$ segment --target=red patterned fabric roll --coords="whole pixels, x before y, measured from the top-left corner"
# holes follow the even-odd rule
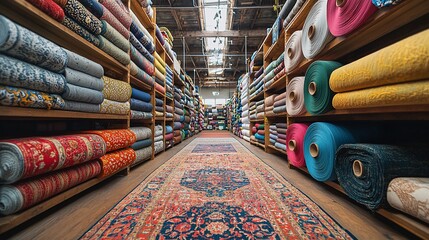
[[[100,20],[104,20],[108,23],[114,28],[122,35],[127,39],[131,38],[130,37],[130,30],[124,27],[119,21],[105,6],[101,6],[103,7],[103,14]]]
[[[0,141],[0,183],[12,183],[18,180],[34,176],[79,164],[103,156],[106,152],[106,143],[100,136],[93,134],[81,134],[77,135],[69,135],[50,137],[38,137],[15,139]]]
[[[121,23],[126,29],[130,29],[131,23],[132,23],[132,19],[130,14],[124,6],[122,6],[119,4],[114,0],[99,0],[99,2],[109,10]]]
[[[109,176],[113,174],[119,170],[127,166],[128,166],[134,162],[136,158],[136,154],[134,150],[131,148],[126,148],[128,149],[119,150],[114,152],[108,153],[107,154],[100,158],[102,167],[101,175],[98,177],[103,178]]]
[[[123,148],[125,148],[131,146],[136,140],[136,136],[131,130],[127,129],[118,129],[116,130],[109,130],[89,131],[89,133],[91,133],[96,134],[103,138],[106,143],[106,152],[109,152]]]
[[[48,15],[54,19],[59,22],[62,22],[65,16],[65,14],[62,8],[56,3],[52,0],[25,0],[30,3]]]
[[[86,181],[97,176],[101,173],[101,164],[97,161],[91,161],[67,169],[54,172],[34,178],[29,179],[13,185],[0,185],[0,204],[3,208],[0,208],[0,215],[6,215],[11,214],[30,207],[68,189]]]
[[[155,89],[162,93],[165,93],[165,88],[157,83],[155,83]]]

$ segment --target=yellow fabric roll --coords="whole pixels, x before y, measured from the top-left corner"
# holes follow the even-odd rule
[[[125,103],[113,101],[106,99],[104,99],[104,100],[100,107],[100,113],[111,114],[127,115],[130,111],[130,104],[129,102],[125,102]]]
[[[155,66],[161,73],[165,75],[166,71],[165,67],[163,67],[161,63],[156,59],[155,60]]]
[[[159,62],[164,68],[166,65],[165,61],[161,58],[157,52],[155,51],[154,53],[155,59],[159,61]]]
[[[391,84],[424,79],[429,79],[429,29],[421,32],[396,43],[335,70],[330,77],[330,88],[335,92],[343,92]]]
[[[104,96],[104,98],[115,101],[122,102],[127,102],[131,98],[132,90],[132,89],[129,83],[111,78],[106,76],[103,76],[104,87],[102,92]]]
[[[418,81],[384,86],[336,94],[333,99],[332,104],[335,109],[352,109],[378,107],[396,106],[407,105],[414,105],[429,104],[429,80]]]
[[[156,67],[155,70],[155,76],[159,79],[165,81],[165,75],[163,75]]]

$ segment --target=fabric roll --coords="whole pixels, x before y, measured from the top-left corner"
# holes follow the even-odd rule
[[[150,138],[146,139],[138,141],[137,141],[130,146],[132,149],[136,150],[144,148],[152,145],[152,139]]]
[[[163,141],[164,137],[163,135],[159,135],[159,136],[154,137],[154,142],[156,142]]]
[[[135,15],[133,11],[130,10],[131,16],[133,20],[134,24],[135,22],[136,24],[143,33],[149,38],[150,42],[154,42],[154,40],[150,33],[147,30],[140,22],[140,21],[136,15]]]
[[[135,88],[132,88],[132,98],[140,100],[146,102],[150,102],[151,100],[151,96],[150,94]]]
[[[122,2],[120,2],[113,0],[99,0],[99,2],[111,12],[121,23],[125,28],[129,29],[131,25],[132,19],[128,9],[123,6]]]
[[[179,130],[174,130],[174,133],[173,131],[175,138],[177,136],[181,136],[181,131]]]
[[[154,58],[150,52],[141,44],[133,34],[131,34],[130,37],[130,42],[135,48],[137,50],[148,60],[152,63],[154,62]]]
[[[164,150],[164,145],[163,141],[157,141],[159,142],[155,142],[154,146],[155,154],[156,154]]]
[[[182,137],[179,135],[180,136],[175,136],[173,139],[175,144],[178,143],[180,143],[182,141]]]
[[[100,18],[103,14],[103,6],[96,0],[79,0],[80,3],[88,10],[98,18]]]
[[[173,128],[174,130],[178,130],[182,128],[182,124],[179,122],[174,122],[174,127]]]
[[[373,87],[405,82],[416,80],[429,79],[429,71],[427,70],[429,63],[429,59],[428,55],[429,49],[429,29],[421,32],[380,50],[344,66],[335,70],[332,74],[330,80],[330,87],[335,92],[343,92]],[[386,59],[389,59],[389,64],[386,64]]]
[[[77,135],[68,135],[48,137],[38,137],[4,140],[0,141],[0,155],[2,158],[0,172],[0,183],[5,184],[9,184],[25,178],[36,176],[53,171],[69,167],[95,159],[104,155],[107,149],[105,141],[100,137],[94,134],[81,134]]]
[[[132,89],[129,83],[104,76],[103,77],[104,87],[102,92],[104,97],[110,100],[121,102],[125,102],[129,100],[130,100],[132,93]]]
[[[296,15],[301,8],[303,4],[304,4],[306,0],[296,0],[296,1],[293,7],[285,19],[284,18],[283,24],[283,28],[285,28],[286,29],[292,20]]]
[[[160,106],[155,106],[156,111],[162,113],[164,112],[164,107]]]
[[[127,28],[121,24],[117,18],[104,6],[102,6],[103,10],[103,14],[100,18],[100,20],[104,20],[117,30],[119,33],[127,39],[131,38],[130,37],[130,33],[129,28]]]
[[[275,145],[275,147],[283,150],[286,151],[286,145],[279,142],[276,142]]]
[[[99,91],[94,90],[73,85],[68,83],[63,94],[62,95],[63,99],[68,100],[80,102],[82,102],[94,104],[100,104],[104,101],[103,93]]]
[[[155,59],[154,64],[155,62],[155,66],[159,72],[163,74],[164,75],[166,74],[166,70],[164,66],[163,68],[163,66],[158,59]]]
[[[137,66],[134,62],[131,62],[130,67],[130,73],[133,77],[134,76],[148,85],[152,87],[154,84],[154,79],[144,71]]]
[[[135,151],[131,148],[126,148],[128,149],[119,150],[112,152],[108,153],[100,158],[100,161],[102,166],[102,170],[100,176],[99,174],[99,178],[104,178],[114,174],[115,173],[121,169],[132,164],[136,159],[136,155]]]
[[[65,14],[62,8],[56,3],[52,0],[27,0],[27,1],[54,19],[59,22],[63,21]]]
[[[166,131],[167,135],[168,133],[172,133],[173,131],[173,130],[172,126],[167,125],[164,127],[166,127]]]
[[[264,126],[266,125],[257,123],[256,125],[255,123],[255,127],[259,130],[262,130],[266,127]]]
[[[286,134],[282,134],[278,133],[277,135],[278,139],[277,138],[278,142],[281,138],[282,139],[286,140]]]
[[[162,99],[156,98],[155,99],[156,106],[163,106],[164,105],[164,101]]]
[[[0,52],[8,55],[12,57],[54,72],[61,73],[64,71],[67,59],[66,54],[62,48],[54,43],[19,25],[11,21],[4,16],[0,16]]]
[[[183,115],[184,113],[185,112],[181,109],[176,107],[175,109],[175,113],[177,113],[179,115]]]
[[[103,91],[104,85],[103,81],[99,78],[97,78],[83,72],[78,71],[70,68],[66,68],[64,72],[64,75],[67,82],[74,85],[99,91]]]
[[[146,127],[131,127],[129,130],[133,132],[136,136],[136,141],[139,141],[145,139],[151,138],[152,132],[150,128]]]
[[[286,104],[286,99],[284,98],[282,99],[280,99],[275,102],[274,103],[274,108],[281,106],[285,106]]]
[[[288,127],[286,122],[278,122],[280,123],[276,123],[276,130],[280,129],[278,128],[282,128],[286,129]]]
[[[166,111],[172,113],[174,113],[174,109],[173,106],[166,105]]]
[[[153,64],[148,60],[133,46],[131,46],[131,52],[130,50],[131,59],[140,69],[144,70],[147,74],[152,75],[155,73],[155,69]]]
[[[61,75],[36,66],[13,58],[0,54],[0,83],[6,85],[16,87],[28,88],[34,90],[36,90],[48,93],[61,93],[65,90],[66,82],[65,78]]]
[[[157,25],[156,24],[155,33],[157,38],[160,42],[162,46],[165,44],[165,41],[162,35],[161,31]]]
[[[136,156],[136,160],[133,163],[133,164],[140,163],[151,158],[152,154],[152,146],[141,149],[135,151]]]
[[[365,23],[366,23],[371,16],[377,11],[377,7],[373,5],[371,1],[350,0],[346,1],[332,0],[328,0],[327,7],[327,20],[329,29],[332,35],[338,37],[347,35],[353,32]]]
[[[129,114],[130,110],[130,103],[128,102],[118,102],[106,99],[104,99],[100,107],[100,113],[109,114],[113,114],[124,115]]]
[[[122,64],[124,65],[128,65],[130,62],[130,56],[125,52],[113,44],[105,38],[101,36],[99,36],[100,40],[100,46],[99,48],[106,53]]]
[[[284,19],[287,17],[294,6],[296,2],[296,0],[290,0],[286,1],[281,10],[278,17],[283,20]],[[279,26],[280,28],[282,27],[280,26]]]
[[[102,43],[100,39],[96,36],[95,36],[77,23],[72,19],[66,16],[65,17],[61,23],[63,25],[80,36],[84,39],[92,44],[97,47],[100,48]]]
[[[117,129],[113,130],[102,130],[86,131],[91,134],[95,134],[103,138],[106,144],[106,152],[110,152],[119,149],[128,147],[132,145],[136,140],[136,136],[131,130],[127,129]]]
[[[429,215],[427,214],[429,211],[429,178],[418,178],[402,177],[400,178],[396,178],[391,181],[388,186],[387,193],[387,200],[390,206],[396,209],[406,213],[419,219],[429,224]]]
[[[274,102],[274,98],[278,96],[277,94],[272,94],[274,95],[271,95],[266,98],[265,99],[265,105],[266,107],[271,106],[273,106]]]
[[[155,51],[155,47],[153,42],[149,37],[144,34],[142,30],[138,27],[138,24],[137,24],[133,21],[130,28],[131,32],[143,45],[150,53],[153,53]]]
[[[287,111],[286,109],[286,105],[282,105],[280,106],[274,107],[273,112],[276,113],[282,113]]]
[[[150,112],[143,112],[132,110],[130,111],[131,119],[135,120],[142,119],[151,119],[153,118],[153,114]]]
[[[130,101],[130,107],[133,111],[134,110],[145,112],[149,112],[152,111],[153,107],[154,106],[150,103],[141,101],[137,99],[131,98]]]
[[[11,185],[0,185],[0,204],[2,207],[0,210],[0,215],[8,215],[19,211],[24,210],[77,185],[95,177],[101,173],[101,164],[97,161],[89,161],[91,162],[84,163],[80,165],[57,171],[35,178],[27,180]]]
[[[120,49],[124,51],[124,52],[128,52],[130,49],[130,42],[124,37],[114,28],[107,22],[104,20],[102,20],[102,24],[105,26],[103,32],[101,32],[102,37],[103,36]]]
[[[172,139],[173,139],[174,135],[173,133],[170,133],[165,135],[165,140],[168,141]]]
[[[164,82],[165,81],[165,77],[156,67],[154,70],[155,76]]]
[[[291,35],[286,43],[285,47],[285,51],[286,55],[284,58],[284,66],[287,72],[289,72],[293,70],[301,63],[304,58],[302,51],[301,38],[302,40],[302,31],[300,30],[296,31]]]
[[[421,81],[396,84],[360,90],[336,94],[332,100],[332,104],[335,109],[353,109],[377,107],[398,106],[413,106],[425,104],[429,104],[429,79],[424,81]]]
[[[263,130],[258,130],[257,133],[261,135],[264,135],[265,133],[265,131]]]
[[[258,133],[257,133],[254,135],[257,140],[264,140],[265,138],[265,136]]]
[[[159,92],[164,94],[165,92],[165,88],[160,85],[157,83],[155,83],[155,89],[159,91]]]
[[[372,2],[376,7],[380,8],[398,4],[398,3],[402,1],[400,0],[372,0]]]
[[[277,130],[277,133],[282,134],[286,134],[287,128],[277,128],[276,132]]]
[[[289,83],[287,86],[286,95],[286,103],[287,111],[290,116],[297,116],[302,115],[306,113],[306,110],[304,102],[304,77],[294,77]]]
[[[100,104],[92,104],[88,103],[71,101],[67,100],[64,100],[65,102],[64,110],[71,111],[84,112],[99,113],[100,111]]]
[[[337,68],[342,67],[340,63],[332,61],[314,61],[309,67],[306,72],[304,83],[304,101],[306,110],[310,113],[314,115],[325,113],[332,109],[332,103],[333,93],[329,86],[329,79],[332,72]]]
[[[307,130],[304,139],[304,156],[307,167],[311,176],[318,181],[325,181],[336,180],[337,176],[334,168],[336,160],[335,159],[335,153],[339,147],[343,144],[361,142],[369,142],[373,141],[377,138],[379,138],[379,132],[375,127],[367,126],[363,127],[355,126],[335,125],[330,123],[317,122],[310,125]]]
[[[346,144],[337,149],[336,166],[336,172],[340,183],[349,197],[373,210],[381,206],[387,206],[387,195],[388,185],[394,178],[401,177],[428,177],[429,167],[427,160],[429,149],[427,145],[410,145],[406,146],[392,145],[368,144]]]
[[[269,135],[270,139],[274,139],[276,141],[278,138],[276,134],[269,133],[271,134]]]
[[[296,167],[303,167],[307,164],[305,164],[304,151],[304,139],[306,131],[308,127],[308,124],[300,123],[292,123],[287,129],[286,135],[287,151],[288,160],[290,164]]]
[[[63,8],[66,14],[80,25],[82,26],[91,33],[97,35],[99,35],[104,29],[103,30],[103,25],[100,20],[96,17],[89,11],[79,2],[76,0],[67,0],[67,1]],[[54,0],[56,3],[61,2],[61,0]]]
[[[24,107],[35,108],[58,109],[64,109],[65,105],[65,101],[58,95],[54,94],[50,94],[42,92],[20,88],[1,86],[0,84],[0,104],[4,106]]]
[[[286,146],[287,142],[286,144],[286,139],[278,137],[277,141],[275,142],[281,143],[279,144],[285,145],[285,149],[284,149],[286,152]]]
[[[311,59],[317,56],[324,48],[333,38],[328,28],[327,17],[327,0],[320,0],[315,2],[306,19],[302,31],[302,37],[301,41],[303,54],[307,59]]]

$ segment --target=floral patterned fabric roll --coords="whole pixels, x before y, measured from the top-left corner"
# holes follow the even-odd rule
[[[120,102],[124,102],[129,101],[131,97],[132,89],[129,83],[104,76],[102,80],[103,80],[104,84],[103,94],[105,98],[111,100]]]
[[[57,21],[60,22],[64,19],[65,14],[62,8],[56,3],[52,0],[27,0],[25,1],[29,2],[36,7]]]
[[[101,41],[100,45],[100,49],[107,53],[107,54],[111,56],[122,64],[124,65],[128,65],[130,62],[130,57],[127,53],[123,51],[119,48],[117,47],[105,38],[101,36],[99,36],[99,37]]]
[[[136,39],[140,41],[147,50],[151,53],[152,53],[155,51],[155,47],[154,43],[150,40],[138,26],[137,24],[133,22],[131,25],[130,30],[132,34],[136,37]]]
[[[102,157],[100,159],[102,167],[102,171],[99,177],[102,178],[109,176],[113,174],[123,168],[130,165],[134,162],[136,158],[136,154],[134,150],[130,148],[127,149],[121,150],[119,150],[114,152],[108,153]]]
[[[154,58],[152,54],[140,43],[132,33],[130,36],[130,42],[144,57],[152,63],[154,63]]]
[[[80,3],[93,14],[98,18],[100,18],[103,14],[103,6],[96,0],[79,0]]]
[[[100,33],[104,31],[101,21],[97,18],[90,12],[79,2],[76,0],[67,0],[67,2],[65,6],[64,5],[64,10],[67,16],[71,18],[86,29],[91,33],[97,35],[102,34]]]
[[[141,69],[145,71],[148,75],[153,75],[155,72],[155,68],[153,64],[148,60],[133,46],[131,46],[131,49],[130,53],[132,61]]]
[[[152,146],[151,146],[141,149],[135,151],[136,155],[136,159],[133,164],[143,162],[150,159],[152,155]]]
[[[102,137],[106,144],[106,152],[109,152],[123,148],[125,148],[131,146],[136,140],[136,136],[131,130],[127,129],[114,129],[112,130],[101,130],[87,131],[87,133],[99,135],[101,137]]]
[[[114,28],[123,36],[127,39],[131,38],[130,37],[130,30],[124,27],[114,15],[104,6],[102,6],[103,8],[103,14],[100,19],[103,20],[105,20],[107,22]]]
[[[145,139],[151,138],[152,134],[152,132],[150,128],[146,127],[131,127],[130,129],[136,136],[136,141],[137,141]]]
[[[126,52],[128,52],[130,48],[130,42],[126,39],[114,28],[108,23],[104,20],[102,20],[102,24],[106,26],[105,29],[105,31],[101,33],[102,35],[103,36],[116,46],[122,50]]]
[[[77,23],[72,19],[66,16],[62,22],[60,23],[62,24],[80,36],[92,44],[97,47],[100,47],[101,42],[99,38],[95,36]]]
[[[134,76],[145,83],[151,87],[153,87],[155,82],[154,78],[141,69],[132,61],[131,60],[130,69],[130,73],[133,77]]]
[[[130,105],[129,102],[123,102],[125,103],[113,101],[106,99],[105,98],[101,105],[100,112],[100,113],[111,114],[125,115],[129,114],[130,109]]]
[[[66,54],[62,48],[54,43],[19,25],[0,15],[0,52],[8,55],[12,57],[32,64],[51,71],[59,73],[63,72],[66,65],[67,58]]]
[[[114,0],[99,0],[100,3],[108,9],[109,9],[112,14],[118,19],[125,28],[129,29],[132,21],[132,19],[128,9],[121,3],[119,3]]]
[[[11,87],[5,86],[0,86],[0,105],[6,106],[23,107],[35,108],[56,109],[64,109],[65,103],[61,96],[54,94],[50,94],[42,92],[20,88]]]
[[[153,114],[150,112],[143,112],[132,110],[131,111],[131,119],[135,120],[144,119],[149,119],[153,118]]]

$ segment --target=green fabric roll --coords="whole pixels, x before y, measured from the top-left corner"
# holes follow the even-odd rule
[[[329,86],[329,79],[332,72],[336,69],[342,66],[342,64],[337,62],[331,61],[316,61],[311,64],[307,70],[305,75],[304,86],[304,98],[305,106],[308,112],[314,115],[322,114],[327,112],[332,109],[332,103],[333,93]]]

